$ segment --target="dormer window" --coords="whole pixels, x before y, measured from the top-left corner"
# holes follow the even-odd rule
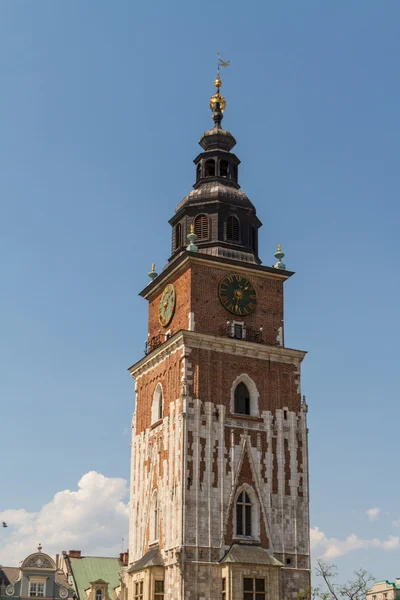
[[[210,159],[206,161],[205,166],[205,176],[208,177],[214,177],[215,175],[215,161],[214,159]]]
[[[198,241],[208,239],[209,234],[208,231],[208,219],[207,215],[198,215],[195,219],[194,223],[194,227],[197,238]]]
[[[44,582],[35,581],[31,581],[30,584],[29,592],[30,597],[39,597],[43,598],[44,596],[44,589],[45,587]]]
[[[224,160],[221,160],[219,164],[219,167],[220,177],[227,178],[228,178],[229,166],[229,165],[228,161]]]
[[[240,232],[239,223],[238,219],[234,216],[230,216],[227,218],[226,225],[226,239],[229,241],[239,242],[240,236]]]
[[[102,591],[99,589],[96,590],[95,600],[102,600]]]

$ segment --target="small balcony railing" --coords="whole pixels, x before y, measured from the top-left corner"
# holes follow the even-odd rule
[[[249,327],[244,324],[227,321],[223,334],[230,338],[271,345],[279,345],[279,342],[270,343],[272,342],[266,342],[263,337],[263,328],[261,327],[257,329]]]
[[[145,343],[145,354],[147,355],[161,345],[166,339],[166,335],[162,333],[160,333],[148,339]]]

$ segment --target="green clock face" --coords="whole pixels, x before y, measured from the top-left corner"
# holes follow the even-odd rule
[[[257,302],[257,297],[255,288],[248,278],[242,275],[233,273],[223,278],[220,283],[218,292],[221,303],[228,311],[236,315],[244,316],[250,314],[255,310]]]
[[[159,311],[159,320],[160,324],[164,327],[168,326],[172,319],[174,313],[176,300],[176,295],[174,286],[172,284],[168,284],[165,288],[162,295],[160,300]]]

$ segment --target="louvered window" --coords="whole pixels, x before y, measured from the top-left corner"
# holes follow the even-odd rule
[[[232,241],[239,241],[239,223],[238,219],[234,216],[229,216],[226,223],[227,227],[226,234],[227,240]]]
[[[203,240],[208,238],[208,217],[205,215],[200,215],[195,218],[195,232],[197,236],[197,240]]]
[[[181,247],[182,243],[182,227],[181,223],[178,223],[175,228],[175,249],[177,249]]]

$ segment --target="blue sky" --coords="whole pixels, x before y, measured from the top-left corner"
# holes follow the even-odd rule
[[[137,294],[146,283],[151,262],[161,269],[170,254],[170,228],[167,222],[193,183],[197,140],[212,123],[207,101],[213,90],[217,50],[232,64],[223,74],[227,108],[223,125],[237,137],[241,186],[256,206],[262,223],[260,254],[265,264],[272,264],[277,242],[283,245],[287,267],[297,273],[286,285],[286,345],[309,350],[303,368],[303,390],[309,402],[311,522],[327,539],[316,539],[316,554],[339,548],[334,559],[345,578],[360,564],[382,579],[398,576],[400,523],[397,433],[399,419],[398,344],[400,329],[398,310],[399,205],[400,5],[396,0],[374,1],[231,2],[217,6],[180,1],[136,3],[129,0],[55,3],[16,0],[0,3],[1,127],[0,160],[0,279],[0,380],[2,451],[0,511],[22,509],[34,519],[59,491],[75,489],[84,474],[96,470],[113,482],[129,478],[129,434],[134,398],[127,367],[141,357],[146,336],[147,305]],[[3,564],[13,556],[6,552],[18,525],[3,531]],[[118,482],[115,502],[126,501],[124,486]],[[125,535],[120,521],[113,536]]]

